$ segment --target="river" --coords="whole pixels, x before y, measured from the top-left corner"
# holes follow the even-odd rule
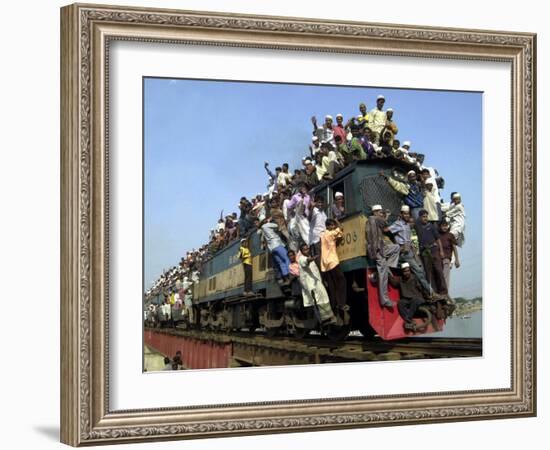
[[[447,320],[443,331],[426,335],[426,337],[447,337],[480,338],[482,337],[482,309],[468,314],[471,318],[464,319],[454,316]]]

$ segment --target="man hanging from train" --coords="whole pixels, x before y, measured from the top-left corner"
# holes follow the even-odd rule
[[[439,230],[440,240],[444,253],[442,262],[443,266],[443,272],[448,292],[450,292],[450,274],[453,263],[453,261],[456,269],[460,268],[460,263],[456,239],[454,235],[449,230],[449,223],[443,220],[439,225]]]
[[[390,268],[396,268],[398,264],[400,252],[400,246],[384,239],[385,234],[389,232],[389,226],[384,216],[384,212],[381,205],[374,205],[372,208],[372,214],[368,219],[366,228],[367,236],[367,254],[370,259],[376,262],[378,277],[379,299],[381,305],[390,308],[394,306],[388,295],[388,277],[390,272]]]
[[[303,184],[299,188],[298,192],[295,193],[287,204],[287,209],[290,216],[291,217],[288,226],[290,238],[289,246],[292,250],[297,251],[301,243],[305,243],[309,242],[310,225],[309,220],[311,204],[311,199],[308,193],[307,186]]]
[[[383,171],[380,171],[380,176],[384,178],[395,191],[405,196],[403,200],[405,205],[409,206],[411,216],[416,220],[418,217],[420,210],[422,210],[424,206],[424,195],[421,183],[418,181],[416,173],[414,170],[410,170],[407,174],[407,182],[398,181],[392,177],[388,177]]]
[[[409,224],[410,218],[410,209],[407,205],[403,205],[400,211],[400,215],[396,221],[391,224],[388,228],[393,235],[394,240],[400,247],[400,253],[399,258],[400,262],[408,264],[411,270],[420,283],[423,289],[431,299],[433,292],[432,288],[427,279],[422,265],[417,262],[412,246],[411,229]]]
[[[328,291],[332,306],[346,312],[350,308],[347,304],[347,295],[346,278],[340,267],[339,259],[336,248],[337,244],[343,237],[343,231],[339,223],[333,219],[327,219],[325,223],[326,227],[325,231],[321,233],[321,272],[328,286]]]
[[[257,217],[254,221],[255,225],[258,227],[265,243],[272,256],[274,265],[283,284],[289,284],[289,267],[290,261],[283,241],[279,233],[277,224],[272,221],[270,216],[263,221],[261,223]]]
[[[326,223],[327,217],[324,206],[324,199],[320,196],[315,198],[313,205],[314,205],[311,214],[310,222],[309,245],[309,251],[312,257],[314,257],[317,265],[320,269],[321,247],[321,235],[326,229]]]
[[[465,210],[462,202],[460,193],[454,191],[451,195],[451,202],[448,204],[445,203],[441,205],[444,214],[449,223],[450,233],[453,234],[456,240],[456,245],[462,247],[465,241]]]
[[[244,289],[243,296],[249,296],[254,295],[252,288],[252,259],[250,249],[249,251],[248,239],[241,239],[241,243],[239,251],[238,256],[241,261],[244,273]]]
[[[337,320],[332,310],[329,297],[323,283],[321,275],[315,261],[316,258],[310,254],[310,247],[305,243],[300,246],[300,254],[297,260],[299,267],[299,278],[302,291],[303,306],[307,308],[312,307],[317,308],[322,323],[336,323]]]
[[[427,210],[422,210],[419,217],[415,225],[419,241],[420,250],[420,254],[424,267],[427,278],[430,284],[436,292],[442,295],[447,295],[448,293],[443,271],[443,266],[444,252],[439,237],[438,226],[428,220],[429,216]]]
[[[401,264],[402,274],[401,278],[396,277],[390,273],[389,276],[389,281],[392,286],[399,289],[400,294],[400,298],[397,305],[399,313],[405,322],[403,328],[410,330],[416,330],[416,326],[413,319],[419,307],[424,304],[429,297],[429,293],[424,287],[420,281],[411,270],[410,265],[406,262]]]

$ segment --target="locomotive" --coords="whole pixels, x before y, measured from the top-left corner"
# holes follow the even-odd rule
[[[171,323],[184,328],[191,328],[232,331],[245,329],[252,333],[261,327],[269,337],[284,333],[301,339],[315,329],[335,341],[343,340],[351,331],[358,331],[368,339],[377,335],[384,340],[388,340],[429,333],[442,330],[446,319],[445,309],[436,302],[419,308],[413,329],[406,329],[396,306],[399,296],[399,291],[388,284],[389,296],[395,306],[389,309],[380,306],[377,282],[376,263],[367,257],[366,224],[372,205],[381,204],[389,213],[388,221],[396,220],[402,205],[402,195],[394,191],[380,173],[399,180],[406,180],[406,173],[411,169],[411,165],[399,159],[388,157],[383,159],[364,161],[356,161],[338,172],[332,180],[321,183],[310,192],[311,197],[323,197],[329,216],[336,191],[343,193],[345,201],[345,216],[339,219],[343,229],[344,236],[337,248],[341,268],[346,278],[349,310],[335,312],[337,319],[335,324],[323,326],[318,316],[315,306],[307,308],[303,306],[300,289],[293,289],[279,285],[269,251],[261,245],[259,233],[253,232],[248,238],[252,259],[254,296],[243,295],[244,271],[238,256],[240,244],[237,239],[202,263],[199,282],[194,284],[192,304],[180,309],[172,308]],[[163,323],[161,311],[156,319],[152,317],[151,322]],[[158,293],[157,303],[161,303],[163,294]]]

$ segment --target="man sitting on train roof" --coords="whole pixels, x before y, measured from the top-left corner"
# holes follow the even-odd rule
[[[309,146],[309,156],[314,159],[316,155],[320,149],[320,140],[318,136],[313,136],[312,138],[312,142]]]
[[[352,136],[351,140],[347,142],[346,149],[342,146],[339,147],[341,153],[343,153],[344,159],[346,164],[350,164],[354,161],[359,160],[363,160],[367,159],[367,154],[364,149],[360,139],[361,135],[361,128],[357,125],[354,124],[350,127]]]
[[[380,148],[379,146],[373,143],[374,135],[372,131],[365,123],[360,131],[358,138],[362,146],[366,156],[365,159],[369,159],[381,157]]]
[[[322,127],[318,127],[316,118],[314,115],[311,119],[313,126],[313,135],[318,137],[321,142],[326,141],[324,142],[329,142],[334,145],[335,144],[334,140],[333,119],[331,115],[325,115],[325,121]]]
[[[359,108],[359,110],[361,114],[357,116],[357,121],[359,125],[368,124],[369,122],[369,115],[367,111],[367,107],[365,103],[360,103]]]
[[[390,272],[390,267],[394,268],[397,267],[400,253],[400,246],[392,243],[384,239],[384,235],[389,232],[389,227],[387,222],[381,205],[372,205],[372,215],[368,218],[366,230],[367,234],[367,254],[370,259],[376,262],[378,277],[379,298],[381,306],[392,308],[393,304],[389,298],[387,285],[388,283],[388,276]]]
[[[424,304],[431,297],[422,284],[411,270],[409,263],[401,263],[402,277],[397,279],[390,271],[389,276],[389,281],[392,286],[399,289],[400,294],[400,298],[397,304],[399,313],[405,322],[403,327],[406,329],[416,331],[416,326],[413,319],[416,314],[419,307]]]
[[[342,142],[345,142],[347,138],[347,132],[346,127],[343,123],[343,115],[339,113],[339,114],[336,115],[336,126],[333,126],[333,131],[335,142],[336,144],[336,139],[338,136],[340,137]]]
[[[334,147],[330,142],[324,142],[321,144],[320,157],[320,164],[317,168],[317,173],[319,181],[326,180],[331,180],[338,171],[343,168],[343,160],[339,159]]]

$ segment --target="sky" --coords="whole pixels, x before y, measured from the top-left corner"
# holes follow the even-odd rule
[[[288,161],[291,170],[300,167],[302,157],[307,155],[312,133],[311,117],[315,115],[320,125],[326,115],[343,114],[345,120],[360,113],[357,106],[363,101],[369,110],[375,107],[376,98],[380,93],[387,99],[383,109],[392,108],[399,131],[396,139],[412,141],[411,151],[426,154],[425,165],[435,167],[445,179],[445,188],[440,194],[446,202],[453,191],[460,192],[466,211],[466,244],[459,250],[462,267],[451,272],[451,296],[469,298],[482,295],[482,93],[421,90],[377,87],[359,87],[176,79],[144,78],[144,284],[146,288],[166,269],[176,265],[187,250],[199,247],[208,241],[209,230],[215,226],[222,210],[226,214],[238,211],[237,205],[241,196],[250,196],[267,191],[267,175],[263,167],[265,161],[269,162],[272,169]]]

